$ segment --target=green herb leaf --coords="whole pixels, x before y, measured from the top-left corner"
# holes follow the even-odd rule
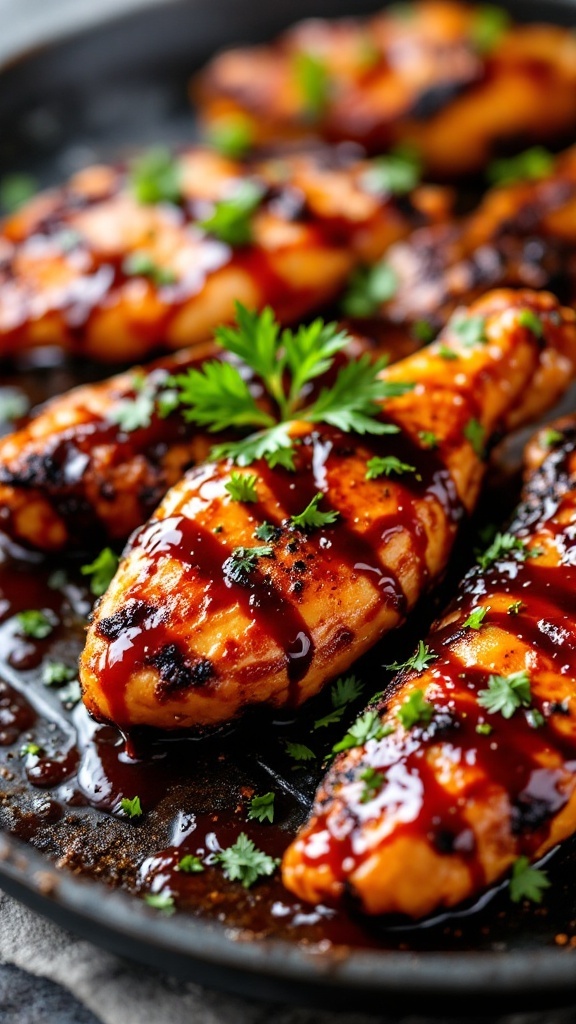
[[[394,731],[394,727],[390,725],[382,725],[378,712],[374,710],[368,710],[361,715],[351,727],[343,739],[332,748],[334,754],[353,748],[365,745],[370,739],[380,740]]]
[[[423,641],[419,641],[417,652],[402,663],[397,662],[383,666],[387,669],[392,671],[413,670],[419,673],[423,672],[432,662],[438,658],[437,654],[433,653]]]
[[[489,607],[477,607],[472,610],[466,621],[462,624],[462,628],[470,628],[475,630],[479,630],[489,610]]]
[[[215,202],[212,213],[203,220],[199,221],[199,226],[207,232],[232,247],[238,247],[249,245],[253,238],[253,217],[261,203],[264,195],[264,190],[262,186],[251,180],[240,181],[233,194],[228,197]]]
[[[316,754],[306,745],[290,741],[286,741],[285,746],[287,752],[290,757],[297,761],[307,761],[316,759]]]
[[[489,723],[484,722],[477,725],[475,730],[477,734],[486,736],[490,735],[493,731],[493,726]]]
[[[272,823],[274,819],[274,805],[275,795],[272,791],[260,796],[256,796],[252,798],[248,814],[248,818],[256,820],[262,823],[265,821]]]
[[[399,147],[386,155],[373,159],[361,179],[361,184],[368,192],[378,195],[384,194],[401,195],[409,193],[419,184],[422,174],[422,160],[420,155],[415,149],[407,147]]]
[[[280,527],[274,525],[267,522],[263,522],[255,529],[254,534],[255,538],[265,542],[266,544],[277,541],[280,537],[282,532]]]
[[[252,548],[244,547],[237,547],[225,561],[223,565],[223,573],[228,580],[242,586],[248,586],[250,582],[249,578],[251,573],[256,569],[260,558],[274,558],[274,552],[272,546],[257,546]]]
[[[143,390],[132,399],[128,398],[121,400],[111,407],[107,415],[108,422],[118,425],[124,433],[130,433],[138,429],[145,429],[150,426],[154,409],[154,396],[147,390]]]
[[[249,119],[241,115],[231,115],[225,118],[221,118],[209,129],[208,140],[211,146],[224,157],[234,160],[242,158],[251,148],[254,141],[254,130]]]
[[[40,610],[26,610],[17,614],[16,618],[18,625],[19,632],[27,637],[35,639],[44,639],[51,635],[55,627],[51,618],[44,612]]]
[[[308,531],[320,528],[334,523],[339,516],[339,511],[331,510],[324,512],[318,511],[318,506],[324,497],[323,492],[318,492],[306,507],[301,514],[290,516],[290,525],[303,530]]]
[[[0,426],[11,424],[26,414],[29,409],[29,402],[27,396],[19,389],[8,387],[0,389]]]
[[[128,276],[140,276],[150,279],[156,286],[163,286],[173,284],[177,281],[177,276],[175,272],[166,267],[156,264],[150,255],[143,251],[135,251],[125,258],[122,265],[123,272]]]
[[[546,448],[551,448],[564,441],[564,434],[556,429],[550,428],[541,433],[541,445]]]
[[[487,5],[478,8],[472,13],[471,34],[471,41],[475,49],[481,54],[489,54],[498,46],[510,25],[510,15],[502,8],[491,5]]]
[[[135,198],[142,204],[154,204],[162,202],[178,204],[182,197],[182,174],[179,162],[165,147],[156,147],[141,155],[131,164],[129,172],[129,180]]]
[[[65,709],[70,710],[80,702],[82,695],[80,685],[78,679],[73,679],[64,686],[58,689],[58,697]]]
[[[256,474],[244,474],[236,472],[232,472],[230,479],[223,487],[229,493],[232,500],[237,502],[248,503],[257,503],[258,497],[256,486],[258,482],[258,478]]]
[[[327,727],[340,722],[344,711],[344,707],[335,707],[323,717],[314,721],[313,727],[315,731],[321,728]]]
[[[380,435],[399,432],[399,428],[393,425],[384,423],[376,418],[381,411],[380,403],[387,398],[399,396],[413,390],[416,384],[409,382],[383,381],[379,376],[386,364],[385,358],[372,362],[366,352],[357,360],[349,362],[339,370],[335,383],[332,387],[323,389],[312,407],[301,414],[308,422],[325,422],[345,432]]]
[[[245,833],[241,833],[234,844],[217,855],[217,859],[223,867],[225,877],[231,881],[239,880],[247,890],[261,877],[273,875],[279,861],[269,856],[258,849]]]
[[[525,309],[518,313],[517,321],[519,325],[524,327],[533,333],[536,338],[541,339],[544,334],[544,326],[542,320],[533,310]]]
[[[57,686],[70,681],[77,677],[77,669],[70,668],[62,662],[48,661],[43,665],[42,676],[42,681],[45,686]]]
[[[403,727],[408,730],[417,724],[429,724],[435,712],[435,708],[433,704],[425,700],[423,690],[417,689],[412,691],[397,710],[396,714]]]
[[[395,456],[387,456],[383,457],[374,457],[368,460],[367,465],[366,480],[372,480],[384,475],[388,477],[394,474],[399,475],[416,472],[416,467],[403,462]]]
[[[0,208],[6,213],[10,214],[15,212],[19,209],[29,200],[33,197],[37,190],[38,186],[36,179],[30,175],[26,174],[11,174],[3,177],[0,181]]]
[[[173,895],[168,892],[162,892],[160,893],[151,893],[145,894],[144,899],[147,905],[168,915],[172,915],[175,910],[175,903]]]
[[[97,597],[102,596],[108,588],[118,569],[119,559],[116,553],[108,547],[103,549],[92,563],[82,566],[80,570],[83,576],[91,576],[90,587],[91,593]]]
[[[376,315],[383,304],[393,298],[398,288],[398,277],[392,267],[385,262],[375,263],[372,267],[359,268],[352,275],[342,302],[342,309],[346,316],[358,318],[366,318]]]
[[[530,864],[528,857],[522,856],[515,861],[510,882],[510,897],[513,902],[518,903],[525,899],[537,904],[541,903],[544,892],[551,884],[543,870],[534,868]]]
[[[499,713],[506,719],[511,718],[519,707],[529,707],[531,699],[530,677],[526,671],[521,671],[506,676],[490,675],[487,689],[479,691],[477,700],[479,705],[485,709],[490,715]]]
[[[496,563],[508,556],[520,561],[524,561],[533,556],[532,552],[528,549],[525,541],[509,533],[497,533],[492,542],[485,552],[479,556],[477,560],[479,565],[485,570],[489,568]]]
[[[476,418],[471,418],[465,426],[463,430],[463,435],[470,443],[474,452],[478,458],[482,459],[485,454],[485,430],[481,423]]]
[[[528,180],[538,180],[546,177],[554,171],[555,158],[548,150],[538,146],[527,150],[519,155],[494,161],[488,167],[488,178],[491,183],[498,186],[502,186]]]
[[[426,431],[424,430],[419,432],[418,436],[420,440],[425,448],[433,450],[439,446],[439,440],[436,434],[431,431]]]
[[[140,817],[143,813],[139,796],[136,796],[132,798],[121,798],[120,805],[121,808],[129,818],[135,818]]]
[[[434,340],[438,332],[436,327],[428,321],[423,319],[414,322],[411,328],[411,333],[413,337],[424,345],[428,344]]]
[[[331,701],[334,708],[342,708],[358,699],[361,695],[363,691],[363,685],[354,675],[344,678],[340,677],[331,688]]]
[[[213,432],[222,431],[230,427],[244,427],[273,426],[274,422],[270,416],[258,409],[247,384],[236,367],[227,362],[214,360],[205,362],[200,370],[189,368],[186,373],[169,379],[178,390],[178,396],[184,419],[206,427]]]
[[[195,874],[204,872],[205,868],[199,856],[188,854],[182,857],[178,862],[176,869],[180,872],[187,874]]]
[[[451,320],[448,327],[465,347],[470,348],[486,344],[488,340],[486,332],[486,318],[481,316],[458,316]]]
[[[508,606],[507,613],[511,615],[518,615],[526,606],[521,600],[517,600]]]
[[[440,342],[437,347],[436,351],[439,356],[446,361],[456,361],[459,357],[458,353],[445,344]]]
[[[539,710],[535,708],[530,708],[525,711],[525,716],[529,726],[534,729],[542,727],[545,723],[545,718]]]
[[[33,742],[29,742],[20,747],[20,757],[29,756],[38,757],[42,752],[42,748],[37,744]]]
[[[314,122],[318,121],[324,113],[329,102],[331,86],[330,78],[326,64],[319,56],[311,52],[302,51],[295,54],[293,62],[293,70],[296,86],[300,100],[301,109],[305,119]]]
[[[386,776],[381,772],[370,766],[360,773],[359,779],[365,783],[363,790],[360,796],[360,803],[364,804],[375,798],[381,790],[386,780]]]

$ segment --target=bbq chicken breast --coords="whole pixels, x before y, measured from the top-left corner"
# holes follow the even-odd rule
[[[514,868],[514,876],[576,830],[575,623],[576,421],[572,419],[540,433],[530,450],[530,473],[519,510],[508,532],[498,534],[462,583],[456,598],[429,634],[416,659],[398,675],[385,695],[374,700],[366,712],[367,742],[338,755],[318,790],[311,817],[283,858],[283,880],[288,888],[310,902],[349,902],[367,914],[399,913],[417,918],[479,894]]]
[[[414,226],[447,214],[451,196],[442,189],[427,186],[400,197],[365,187],[367,163],[339,149],[299,155],[251,167],[230,161],[207,149],[195,148],[176,155],[154,150],[127,168],[99,166],[80,171],[64,187],[42,194],[5,221],[0,232],[0,360],[35,346],[52,346],[103,361],[118,362],[144,358],[155,349],[177,349],[208,340],[215,325],[233,319],[235,300],[258,309],[270,304],[283,322],[292,322],[335,296],[358,261],[373,261]]]
[[[552,25],[511,25],[504,10],[440,0],[423,0],[412,4],[396,4],[371,18],[328,21],[317,19],[300,22],[271,45],[229,50],[216,57],[193,84],[192,93],[200,107],[205,125],[213,135],[233,131],[254,143],[315,134],[331,140],[354,139],[376,153],[398,144],[415,145],[431,173],[448,177],[480,169],[501,146],[567,138],[576,124],[576,42],[570,30]]]
[[[461,313],[460,321],[474,324],[476,339],[452,323],[441,341],[383,371],[381,379],[393,395],[381,407],[382,422],[397,432],[377,435],[346,433],[327,422],[294,422],[286,428],[293,446],[293,469],[258,458],[243,469],[226,460],[195,467],[170,491],[150,521],[134,534],[111,586],[95,609],[80,664],[84,703],[95,716],[125,727],[147,724],[167,730],[217,724],[237,716],[248,705],[298,706],[403,620],[425,590],[443,573],[462,517],[475,506],[484,473],[484,455],[491,438],[538,415],[555,401],[574,374],[576,355],[576,316],[548,294],[500,292],[492,294]]]

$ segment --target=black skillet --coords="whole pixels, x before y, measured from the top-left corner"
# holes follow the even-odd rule
[[[227,841],[244,827],[270,853],[279,853],[303,816],[316,781],[314,771],[295,770],[281,751],[284,739],[303,740],[322,703],[294,721],[258,718],[201,744],[189,740],[175,743],[167,759],[165,749],[147,740],[147,768],[126,767],[117,738],[109,729],[87,742],[99,768],[104,764],[114,785],[89,806],[76,790],[64,813],[55,796],[73,775],[60,759],[44,779],[45,788],[30,784],[22,758],[0,759],[7,795],[0,813],[0,880],[3,889],[62,925],[115,952],[188,979],[253,996],[400,1013],[501,1013],[576,1002],[576,959],[570,941],[576,930],[576,902],[573,883],[574,845],[566,844],[550,861],[554,886],[544,912],[512,908],[505,891],[490,892],[482,905],[410,930],[400,922],[386,928],[361,925],[352,917],[318,915],[290,900],[278,882],[260,884],[246,896],[216,871],[189,893],[184,911],[170,918],[147,907],[140,897],[146,888],[134,865],[167,845],[168,820],[187,835],[191,808],[196,812],[197,836],[213,828]],[[349,14],[351,0],[279,0],[274,5],[226,0],[202,3],[165,3],[116,19],[17,59],[0,74],[0,164],[3,172],[32,172],[43,185],[56,181],[87,162],[126,154],[134,146],[165,140],[186,141],[195,135],[186,95],[187,78],[214,50],[234,42],[265,39],[300,16]],[[9,624],[0,626],[0,677],[20,694],[22,731],[72,751],[74,732],[87,726],[82,708],[71,709],[39,682],[39,664],[48,647],[17,650]],[[53,603],[69,622],[56,639],[58,657],[72,657],[80,635],[78,620],[86,610],[86,595],[73,571],[64,599],[46,586],[51,567],[17,560],[0,566],[0,579],[14,594],[14,609]],[[29,369],[1,381],[23,382],[36,401],[102,369],[55,364],[40,372]],[[273,826],[246,824],[246,791],[274,788],[278,794],[279,821]],[[118,794],[132,795],[126,778],[138,771],[153,810],[135,826],[117,814]],[[519,16],[576,23],[576,4],[567,0],[507,3]],[[380,650],[364,669],[366,673],[393,659]],[[410,633],[395,641],[395,651],[414,636],[414,622]]]

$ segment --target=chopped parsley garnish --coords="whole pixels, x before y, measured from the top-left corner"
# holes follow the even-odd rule
[[[425,447],[429,449],[433,449],[437,448],[439,444],[439,440],[436,434],[431,431],[426,431],[424,430],[419,432],[418,436],[420,440]]]
[[[25,415],[29,409],[29,402],[25,394],[19,390],[14,388],[0,388],[0,426],[12,423]]]
[[[9,214],[15,212],[33,197],[38,187],[36,180],[31,175],[20,173],[22,174],[12,174],[4,176],[0,181],[0,206],[4,212]]]
[[[248,817],[262,823],[265,821],[272,823],[274,819],[274,805],[275,795],[272,791],[260,796],[253,797],[251,801],[248,813]]]
[[[561,443],[564,439],[564,434],[556,429],[550,428],[542,432],[541,439],[541,445],[546,448],[551,448],[557,444]]]
[[[490,723],[484,722],[482,723],[478,723],[475,730],[477,734],[486,736],[490,735],[493,731],[493,727]]]
[[[379,435],[399,432],[397,427],[380,421],[381,401],[411,391],[415,384],[381,380],[380,375],[386,364],[385,357],[371,361],[368,354],[347,363],[339,370],[332,385],[322,389],[312,404],[306,405],[307,385],[330,369],[336,354],[348,344],[350,337],[335,324],[326,324],[319,319],[294,331],[281,329],[269,307],[260,313],[251,312],[237,302],[237,325],[219,327],[215,334],[222,347],[244,361],[263,382],[278,411],[278,418],[258,407],[247,383],[236,366],[221,360],[208,361],[198,370],[190,368],[187,373],[169,379],[168,386],[178,389],[178,402],[184,418],[214,431],[235,428],[259,431],[245,438],[217,446],[212,453],[213,459],[229,458],[244,467],[260,457],[293,469],[294,443],[289,431],[289,422],[296,419],[310,423],[326,423],[343,431]]]
[[[440,342],[437,349],[437,353],[443,360],[448,361],[453,361],[458,360],[459,357],[458,353],[445,344]]]
[[[115,552],[110,548],[106,547],[99,554],[93,562],[82,566],[80,570],[83,576],[91,576],[90,587],[91,593],[97,597],[102,596],[108,588],[117,570],[119,562],[119,558]]]
[[[231,881],[240,881],[243,887],[248,889],[261,877],[273,875],[279,861],[269,856],[258,849],[245,833],[241,833],[235,843],[217,855],[217,859],[223,867],[225,877]]]
[[[256,503],[258,499],[256,486],[258,481],[257,475],[253,474],[244,474],[237,472],[232,472],[229,480],[224,486],[233,501],[247,503]]]
[[[204,872],[205,868],[199,856],[190,854],[186,854],[181,858],[176,866],[177,871],[187,874],[195,874]]]
[[[538,904],[542,901],[543,893],[551,884],[543,870],[534,868],[530,864],[528,857],[522,856],[516,860],[513,866],[510,882],[510,897],[513,902],[518,903],[525,899]]]
[[[274,558],[274,552],[272,546],[256,546],[251,548],[245,547],[238,547],[233,551],[231,556],[224,561],[223,568],[223,572],[226,578],[231,582],[243,586],[249,585],[249,580],[250,574],[256,569],[259,558]]]
[[[168,892],[162,892],[160,893],[149,893],[144,896],[144,899],[147,905],[168,915],[174,914],[175,908],[174,896]]]
[[[297,761],[307,761],[316,759],[316,754],[308,746],[296,742],[286,741],[285,746],[287,752],[290,757]]]
[[[19,632],[27,637],[35,639],[44,639],[51,635],[55,627],[53,622],[46,613],[40,610],[26,610],[17,614],[16,618],[18,625]]]
[[[487,689],[479,691],[477,700],[479,705],[490,714],[500,713],[505,719],[510,719],[520,707],[529,707],[531,703],[531,694],[530,677],[526,671],[520,671],[506,676],[490,675]]]
[[[436,327],[427,320],[422,319],[414,322],[411,328],[411,333],[413,337],[424,345],[432,342],[438,333]]]
[[[437,654],[433,653],[423,641],[419,641],[418,647],[416,653],[410,657],[405,662],[399,663],[398,662],[383,666],[387,669],[392,671],[413,670],[419,673],[423,672],[432,662],[438,658]]]
[[[542,339],[544,332],[544,327],[541,319],[533,310],[525,309],[518,312],[517,322],[522,326],[531,331],[537,339]]]
[[[340,722],[344,711],[344,707],[335,707],[324,716],[316,720],[315,721],[313,726],[314,730],[327,727]]]
[[[42,681],[45,686],[58,686],[76,678],[77,674],[77,670],[69,667],[63,662],[48,661],[43,665],[42,676]]]
[[[122,267],[123,272],[128,276],[139,276],[147,278],[157,286],[161,286],[173,284],[177,281],[177,275],[170,269],[156,264],[150,255],[143,251],[136,251],[127,256],[123,262]]]
[[[277,541],[281,535],[281,528],[265,521],[262,523],[255,529],[254,534],[255,538],[265,542],[266,543]]]
[[[395,456],[376,457],[368,460],[367,465],[366,480],[372,480],[384,475],[388,477],[393,474],[400,475],[407,473],[416,473],[416,467],[403,462]]]
[[[509,556],[521,561],[524,561],[532,557],[536,557],[537,551],[532,551],[527,547],[526,542],[510,533],[497,533],[492,542],[485,552],[479,556],[477,560],[479,565],[485,570],[504,558],[505,556]]]
[[[150,426],[154,410],[154,397],[149,389],[145,388],[136,393],[136,397],[123,399],[111,407],[107,415],[108,422],[118,425],[124,433],[130,433],[139,429],[145,429]]]
[[[486,344],[488,340],[486,332],[486,318],[479,316],[462,316],[454,318],[448,326],[465,347],[470,348]]]
[[[245,180],[239,183],[233,194],[215,202],[212,214],[198,223],[205,231],[232,247],[238,247],[250,244],[253,237],[253,217],[261,203],[264,193],[264,188],[253,181]]]
[[[526,180],[540,180],[553,172],[555,159],[549,151],[542,147],[538,146],[529,149],[516,156],[493,161],[488,168],[488,178],[491,183],[500,186],[507,185]]]
[[[370,267],[360,268],[353,273],[349,280],[348,289],[343,298],[342,307],[344,314],[351,317],[366,318],[377,314],[382,304],[393,298],[398,288],[398,277],[392,267],[385,262],[380,262]]]
[[[401,195],[409,193],[419,184],[422,174],[422,159],[416,150],[410,147],[399,147],[386,155],[378,157],[372,160],[369,167],[362,176],[361,183],[367,191],[378,195],[383,194]]]
[[[324,61],[316,54],[304,50],[295,54],[293,62],[293,73],[303,115],[308,120],[315,122],[321,118],[329,102],[331,85],[328,70]]]
[[[138,157],[130,166],[129,175],[130,184],[135,197],[141,204],[154,204],[162,202],[177,204],[182,199],[182,175],[179,160],[163,147],[156,147]]]
[[[347,705],[355,701],[361,694],[363,690],[363,684],[353,675],[345,678],[340,677],[331,688],[331,695],[332,711],[314,722],[314,730],[322,728],[336,723],[340,721]]]
[[[291,526],[304,530],[309,531],[320,528],[334,523],[339,516],[339,512],[335,510],[331,510],[324,512],[319,511],[318,506],[324,496],[320,491],[311,500],[302,513],[290,517],[290,522]]]
[[[136,796],[132,798],[121,798],[120,805],[121,808],[129,818],[133,818],[140,817],[143,813],[139,796]]]
[[[31,756],[38,757],[42,752],[42,748],[37,744],[33,742],[29,742],[20,747],[20,756]]]
[[[526,720],[529,726],[534,729],[542,727],[545,723],[545,718],[539,710],[535,708],[528,708],[525,713]]]
[[[510,24],[510,15],[503,9],[494,5],[486,5],[478,8],[472,12],[472,18],[470,34],[471,41],[475,49],[481,54],[490,54],[501,41]]]
[[[521,600],[517,600],[509,605],[506,612],[510,615],[517,615],[527,606]]]
[[[374,710],[368,710],[358,717],[341,741],[334,745],[332,749],[334,754],[353,748],[364,745],[370,740],[380,740],[394,731],[394,727],[390,725],[382,725],[378,712]]]
[[[242,158],[250,149],[254,140],[254,132],[250,121],[242,115],[233,115],[220,119],[208,130],[209,141],[213,148],[223,156],[234,160]]]
[[[360,797],[360,803],[364,804],[375,798],[378,794],[386,781],[386,775],[371,766],[360,773],[359,778],[365,784]]]
[[[489,610],[489,607],[477,607],[472,610],[466,621],[462,624],[462,628],[470,628],[475,630],[479,630]]]
[[[418,688],[409,694],[399,708],[397,709],[396,714],[403,727],[407,730],[418,724],[428,725],[435,713],[435,708],[433,704],[425,700],[423,691]]]
[[[471,418],[465,426],[463,430],[463,435],[470,443],[474,452],[481,460],[485,454],[485,430],[481,423],[475,418]]]

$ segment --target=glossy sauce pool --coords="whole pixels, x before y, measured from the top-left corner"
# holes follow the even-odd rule
[[[314,722],[331,710],[328,693],[294,716],[289,710],[276,718],[264,710],[210,736],[165,739],[148,733],[131,736],[128,743],[115,728],[95,724],[76,698],[74,682],[50,687],[43,682],[47,662],[58,661],[74,669],[92,599],[74,561],[47,562],[0,541],[0,826],[32,845],[65,870],[95,878],[136,895],[171,892],[178,912],[217,919],[246,935],[283,937],[303,944],[426,949],[504,948],[508,940],[518,944],[525,933],[534,941],[576,948],[576,909],[572,879],[573,843],[568,843],[551,858],[548,868],[553,885],[541,907],[511,905],[505,888],[485,894],[477,904],[414,926],[401,921],[362,923],[351,906],[348,913],[302,904],[283,888],[277,872],[247,890],[225,878],[216,856],[244,831],[264,853],[279,858],[306,815],[322,769],[322,761],[373,692],[380,691],[388,678],[381,665],[404,657],[433,616],[437,604],[428,599],[417,620],[373,651],[354,671],[364,683],[364,694],[335,726],[314,729]],[[62,364],[45,370],[0,373],[0,384],[23,387],[36,402],[102,371]],[[38,641],[21,636],[15,616],[26,609],[45,609],[54,627],[49,637]],[[247,818],[251,797],[272,791],[275,795],[275,821],[260,823]],[[307,744],[317,759],[299,763],[288,756],[286,742]],[[176,867],[185,854],[200,856],[204,872],[187,875]],[[144,814],[130,820],[121,807],[122,798],[139,796]],[[455,562],[462,566],[471,542],[467,540]],[[36,744],[42,752],[21,754],[28,743]],[[509,504],[517,497],[511,485]]]

